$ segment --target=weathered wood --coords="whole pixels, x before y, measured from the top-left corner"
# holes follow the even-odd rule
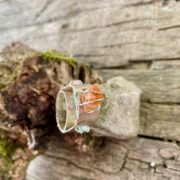
[[[61,88],[72,80],[75,79],[79,79],[85,82],[89,82],[94,79],[90,77],[93,75],[90,68],[87,64],[80,65],[75,59],[57,54],[59,53],[51,52],[41,53],[33,51],[33,52],[25,46],[17,43],[18,44],[13,44],[7,48],[0,54],[1,60],[0,64],[0,68],[6,67],[4,72],[0,74],[0,81],[2,85],[0,89],[0,121],[6,120],[9,124],[14,125],[20,125],[23,129],[28,130],[29,138],[29,147],[34,148],[38,146],[40,141],[41,146],[45,138],[44,135],[48,133],[53,132],[53,128],[56,124],[55,119],[55,100],[60,87]]]
[[[179,120],[180,114],[180,106],[175,104],[173,105],[163,104],[143,103],[141,104],[140,113],[140,129],[139,134],[147,136],[168,139],[175,140],[179,141],[180,139],[180,128],[179,130],[180,124],[180,118]]]
[[[55,102],[59,89],[72,80],[76,79],[80,79],[86,83],[90,83],[93,79],[93,74],[89,66],[83,64],[79,64],[75,59],[69,58],[65,61],[65,57],[54,52],[39,53],[34,51],[32,52],[27,47],[17,43],[5,48],[0,57],[2,58],[0,65],[7,66],[13,74],[13,68],[17,69],[14,76],[7,83],[5,77],[9,74],[4,72],[0,77],[6,83],[2,84],[6,87],[1,89],[0,98],[0,105],[5,113],[5,115],[1,112],[0,122],[5,119],[11,124],[15,125],[19,125],[24,129],[30,131],[28,139],[29,148],[35,148],[40,144],[42,145],[45,139],[44,134],[48,133],[52,133],[54,125],[56,127],[55,114]],[[98,119],[96,124],[91,126],[102,136],[106,136],[117,137],[123,139],[136,136],[139,128],[139,106],[141,91],[135,84],[128,81],[121,77],[113,78],[105,84],[101,86],[102,90],[106,98]],[[58,107],[61,107],[62,101],[59,100],[59,103]],[[28,55],[29,51],[32,54]]]
[[[155,61],[151,64],[150,69],[158,70],[173,69],[180,69],[180,60],[170,60],[172,61],[169,60],[167,61]]]
[[[106,146],[102,147],[98,150],[93,150],[86,152],[79,152],[71,146],[66,145],[62,141],[61,143],[56,139],[56,143],[50,142],[50,149],[43,154],[38,156],[33,160],[32,160],[27,169],[26,180],[36,180],[43,179],[47,180],[54,179],[52,180],[61,179],[92,179],[97,180],[102,179],[125,180],[158,180],[162,179],[163,180],[172,178],[176,179],[180,179],[180,169],[177,165],[179,162],[180,153],[180,149],[177,145],[170,143],[155,140],[151,140],[141,138],[137,138],[127,141],[107,140]]]
[[[179,36],[180,4],[178,0],[128,0],[110,0],[92,1],[76,0],[72,1],[56,0],[52,1],[48,0],[35,0],[24,2],[15,0],[13,1],[0,1],[0,25],[0,48],[12,41],[20,40],[39,50],[52,49],[56,49],[64,54],[73,55],[85,61],[90,62],[97,68],[108,67],[121,67],[139,69],[148,69],[149,67],[153,69],[164,69],[169,68],[168,62],[178,62],[180,58],[179,45],[180,45]],[[138,139],[122,142],[109,140],[105,148],[88,154],[83,153],[79,153],[72,147],[67,146],[63,143],[58,145],[59,139],[53,141],[48,150],[44,155],[39,156],[31,162],[28,168],[27,178],[32,179],[74,179],[127,179],[131,180],[135,179],[152,180],[180,179],[179,170],[179,147],[170,143],[139,138]],[[179,71],[157,71],[153,78],[146,78],[151,76],[151,71],[137,75],[123,70],[121,75],[126,76],[133,80],[142,88],[144,92],[141,109],[141,127],[140,134],[171,139],[179,140],[180,136],[179,128],[179,104],[180,100],[179,91]],[[7,66],[3,66],[3,71],[11,73]],[[5,85],[9,83],[6,78],[3,82]],[[5,78],[1,70],[0,76]],[[114,75],[119,71],[110,72]],[[171,68],[176,67],[171,63]],[[162,63],[165,59],[166,63]]]
[[[101,147],[96,151],[92,149],[88,154],[76,152],[74,148],[66,145],[59,139],[55,139],[49,146],[50,149],[44,154],[39,156],[33,161],[30,164],[27,171],[27,179],[47,179],[53,178],[58,180],[60,176],[65,179],[77,179],[81,177],[89,179],[131,179],[167,179],[170,177],[175,179],[179,179],[179,172],[178,165],[180,157],[179,152],[179,147],[171,143],[167,143],[159,141],[152,141],[140,138],[127,141],[108,140],[105,148]],[[134,71],[114,71],[116,75],[120,72],[127,76],[128,80],[128,72],[130,78],[138,84],[140,81],[140,86],[143,90],[144,93],[148,88],[153,101],[149,102],[149,98],[145,96],[143,99],[141,107],[141,129],[139,133],[145,135],[165,138],[179,140],[179,131],[178,129],[179,125],[177,121],[179,116],[179,107],[178,102],[173,102],[173,96],[177,95],[171,93],[170,103],[164,98],[169,96],[165,92],[165,95],[158,99],[155,91],[148,83],[153,84],[160,83],[164,88],[166,87],[170,88],[174,87],[179,88],[174,84],[178,83],[178,71],[162,71],[144,70],[137,73]],[[109,75],[113,75],[112,71],[107,70],[102,71],[108,79]],[[82,145],[82,149],[87,149],[87,146]],[[5,73],[1,75],[1,79],[4,78]],[[146,82],[142,77],[146,77]],[[159,77],[163,77],[163,82]],[[165,75],[169,73],[169,79],[167,75]],[[56,142],[62,142],[59,144]]]
[[[106,136],[117,137],[115,138],[124,139],[131,138],[137,136],[139,129],[139,114],[140,104],[141,90],[134,83],[130,82],[119,76],[108,80],[107,83],[101,85],[101,89],[102,91],[105,95],[105,101],[100,111],[100,113],[96,123],[92,126],[94,130],[100,134]]]
[[[178,70],[120,70],[116,70],[112,69],[114,70],[100,70],[98,71],[100,75],[104,78],[104,81],[115,76],[119,76],[120,75],[127,79],[128,80],[135,82],[143,91],[142,97],[142,101],[149,101],[155,103],[164,103],[162,104],[168,103],[166,104],[173,103],[180,103],[180,90],[179,86],[180,78],[180,71]]]
[[[180,74],[179,70],[138,70],[140,71],[134,70],[99,70],[99,73],[104,77],[104,81],[112,77],[121,75],[127,79],[136,83],[142,90],[142,96],[140,112],[140,123],[141,127],[139,133],[146,136],[166,138],[169,139],[180,140],[180,128],[179,130],[180,122],[179,118],[180,114],[180,91],[179,86],[180,78]]]
[[[1,39],[0,48],[12,41],[19,40],[28,44],[37,50],[54,49],[66,54],[71,54],[85,61],[91,62],[96,67],[111,67],[128,65],[128,62],[139,61],[148,61],[174,59],[180,60],[179,45],[180,45],[179,36],[179,28],[180,6],[179,1],[153,0],[119,0],[121,1],[114,0],[90,1],[76,0],[68,2],[63,0],[56,0],[52,1],[46,0],[21,2],[16,0],[12,2],[6,1],[1,1],[0,6],[1,17],[0,22],[1,26],[0,29]]]

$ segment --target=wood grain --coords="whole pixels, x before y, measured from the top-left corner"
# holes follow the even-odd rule
[[[121,1],[114,0],[90,1],[76,0],[68,2],[61,0],[53,0],[55,1],[43,0],[38,1],[34,0],[24,3],[16,0],[12,2],[6,1],[1,1],[0,6],[1,17],[0,22],[1,26],[0,31],[1,35],[0,40],[0,48],[13,41],[21,41],[30,45],[37,50],[55,49],[62,53],[74,56],[84,61],[89,62],[96,67],[115,67],[128,66],[130,62],[144,61],[151,62],[155,60],[175,60],[180,58],[179,46],[180,44],[179,37],[180,3],[177,1],[151,0],[119,0]]]
[[[38,50],[55,49],[62,53],[74,56],[83,61],[89,62],[96,68],[117,68],[112,70],[98,70],[105,80],[115,76],[120,75],[131,81],[135,82],[143,91],[142,101],[140,114],[141,122],[141,126],[139,134],[146,136],[162,138],[180,141],[180,124],[179,120],[180,110],[180,90],[179,85],[180,79],[179,65],[180,53],[179,49],[180,43],[179,37],[180,19],[180,2],[173,0],[110,0],[93,1],[91,0],[75,0],[71,1],[61,0],[35,0],[22,2],[17,0],[11,1],[2,1],[0,3],[0,35],[0,48],[13,41],[21,41]],[[87,179],[140,180],[167,180],[171,179],[176,180],[180,180],[180,170],[179,166],[180,158],[180,153],[179,146],[166,142],[141,138],[138,138],[127,141],[108,140],[106,146],[99,151],[95,151],[87,153],[80,153],[73,147],[67,145],[57,139],[53,141],[49,144],[49,149],[43,154],[36,157],[29,165],[27,171],[27,179],[33,180],[42,179],[67,179]],[[116,70],[118,68],[124,68],[124,70]],[[137,70],[125,70],[127,68]]]
[[[180,128],[179,130],[180,124],[180,118],[179,120],[180,114],[180,106],[178,105],[157,104],[149,103],[143,103],[141,104],[140,113],[140,129],[139,134],[146,136],[147,136],[166,139],[175,140],[179,141],[180,139]]]
[[[135,82],[139,87],[143,90],[142,101],[147,101],[155,103],[164,103],[162,104],[168,103],[166,104],[173,103],[180,103],[180,90],[179,86],[180,78],[180,71],[178,70],[121,70],[117,70],[114,69],[110,70],[100,70],[98,71],[100,75],[104,78],[104,82],[105,81],[110,78],[116,76],[122,76],[128,80]]]
[[[179,70],[168,70],[170,69],[162,70],[150,70],[152,69],[146,70],[122,70],[99,70],[98,72],[104,77],[104,81],[112,77],[121,75],[128,80],[135,82],[142,90],[142,95],[140,113],[140,122],[141,126],[140,129],[139,134],[152,137],[158,137],[167,139],[171,139],[180,140],[180,129],[179,131],[180,121],[179,117],[180,115],[180,90],[179,86],[180,78],[180,74]]]
[[[45,180],[54,179],[52,180],[61,179],[71,180],[78,179],[97,180],[101,179],[106,180],[110,179],[117,180],[122,180],[126,179],[133,180],[140,180],[138,179],[147,180],[163,180],[172,178],[176,179],[180,179],[180,168],[176,165],[179,164],[180,150],[178,146],[174,144],[155,140],[150,140],[142,138],[137,138],[127,141],[107,140],[106,146],[102,148],[98,151],[89,152],[87,153],[83,152],[79,152],[72,147],[62,143],[57,143],[53,143],[53,141],[49,144],[51,148],[42,155],[37,156],[34,160],[32,160],[27,169],[26,180],[34,180],[45,179]],[[174,159],[173,161],[170,159]]]

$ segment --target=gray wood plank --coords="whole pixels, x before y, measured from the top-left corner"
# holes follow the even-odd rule
[[[21,41],[30,45],[37,50],[55,49],[63,53],[77,57],[82,60],[92,63],[96,67],[111,67],[128,66],[128,62],[141,61],[147,61],[173,59],[180,59],[180,54],[178,46],[180,45],[179,35],[180,5],[179,1],[170,1],[152,0],[132,0],[128,1],[124,0],[119,1],[115,0],[107,1],[109,0],[95,1],[89,0],[85,1],[81,0],[76,0],[70,1],[60,0],[48,1],[50,0],[30,1],[22,2],[16,0],[12,2],[3,0],[0,4],[0,31],[1,35],[0,40],[0,48],[13,41]]]
[[[98,70],[99,74],[103,77],[105,82],[109,78],[116,76],[122,76],[131,81],[135,82],[142,90],[142,94],[140,112],[140,122],[141,126],[140,127],[139,134],[146,136],[154,137],[158,137],[168,139],[172,139],[180,141],[180,128],[179,130],[180,124],[180,84],[179,86],[180,78],[180,71],[176,69],[176,70],[134,70],[122,70]]]
[[[180,84],[179,86],[180,78],[180,71],[171,69],[172,70],[120,70],[110,69],[108,70],[98,70],[99,74],[103,77],[104,81],[115,76],[122,76],[128,80],[135,82],[143,91],[142,97],[142,101],[147,101],[155,103],[164,103],[162,104],[169,103],[175,103],[179,104],[180,102]]]
[[[157,104],[149,103],[143,103],[141,104],[140,117],[140,127],[139,134],[146,136],[154,137],[159,138],[174,140],[180,141],[180,115],[180,105]]]
[[[28,180],[36,180],[43,179],[47,180],[54,179],[52,180],[61,179],[71,180],[74,179],[86,179],[97,180],[101,179],[106,180],[110,179],[117,180],[140,180],[138,179],[147,180],[164,180],[172,178],[177,179],[180,177],[180,172],[179,166],[175,166],[179,163],[178,157],[180,156],[180,150],[178,146],[174,144],[165,142],[140,138],[136,138],[126,141],[108,140],[105,147],[101,147],[98,151],[94,149],[88,150],[87,148],[86,152],[78,152],[75,148],[65,145],[63,142],[59,143],[57,139],[54,144],[52,141],[49,145],[50,149],[45,152],[45,154],[37,156],[36,158],[31,161],[27,169],[26,178]],[[168,166],[164,166],[165,163]]]

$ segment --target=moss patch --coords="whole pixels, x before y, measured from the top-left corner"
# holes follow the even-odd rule
[[[12,162],[11,157],[14,152],[15,149],[13,143],[10,139],[4,138],[0,138],[0,160],[1,164],[0,171],[1,171],[0,178],[8,179],[10,178],[8,172],[12,164]]]
[[[1,138],[0,141],[0,155],[5,161],[9,161],[10,157],[14,151],[14,146],[12,142],[11,141],[11,140],[5,138]]]
[[[6,132],[0,131],[0,179],[7,180],[14,179],[22,179],[25,175],[25,170],[29,162],[33,155],[31,151],[26,147],[24,143],[22,145],[20,141],[18,141],[19,138],[17,137],[18,139],[11,139]]]
[[[5,86],[4,84],[0,82],[0,93],[1,91]]]
[[[5,139],[1,139],[0,142],[0,155],[3,157],[7,157],[9,153],[8,151],[10,148],[8,141]]]
[[[101,137],[96,137],[88,133],[83,134],[82,136],[84,139],[85,143],[88,147],[88,149],[92,149],[98,151],[98,150],[102,150],[105,146],[105,138]]]
[[[43,52],[42,55],[43,59],[46,60],[61,60],[66,62],[72,66],[75,67],[77,66],[77,60],[74,58],[70,57],[60,54],[57,53],[53,51],[45,51],[47,52]]]

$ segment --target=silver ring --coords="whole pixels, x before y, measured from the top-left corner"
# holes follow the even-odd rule
[[[59,129],[62,133],[66,133],[72,130],[74,130],[80,133],[87,132],[89,132],[90,129],[90,125],[94,124],[96,121],[100,111],[100,105],[96,105],[97,103],[102,104],[101,103],[104,99],[104,97],[103,93],[91,90],[90,89],[93,85],[88,84],[83,85],[83,83],[79,80],[75,80],[70,82],[67,86],[63,87],[58,93],[56,100],[56,119],[57,125]],[[86,98],[87,95],[92,96],[94,92],[94,94],[98,94],[103,97],[98,99],[94,99],[91,101],[86,101],[82,102],[82,97]],[[95,107],[93,110],[89,110],[87,106],[92,106],[93,102]],[[88,93],[85,96],[84,93]]]

